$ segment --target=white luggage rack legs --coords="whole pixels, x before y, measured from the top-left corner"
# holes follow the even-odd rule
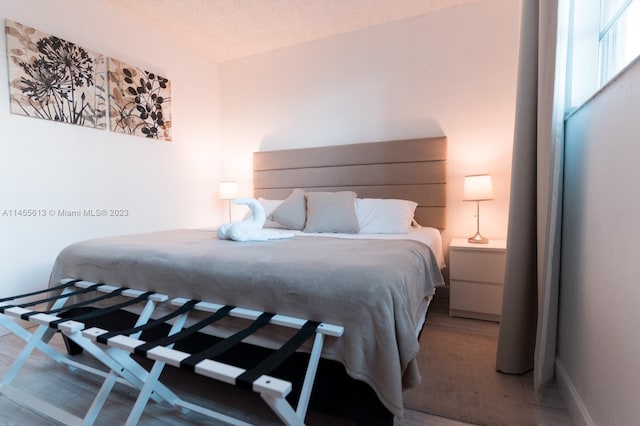
[[[144,385],[148,374],[141,366],[110,350],[105,350],[82,336],[78,327],[70,320],[55,315],[71,313],[73,309],[84,307],[119,296],[126,296],[128,300],[110,307],[79,314],[74,318],[85,320],[105,315],[127,306],[146,302],[136,324],[141,325],[149,319],[157,303],[168,301],[168,296],[152,292],[145,292],[119,287],[76,280],[65,279],[58,286],[30,293],[0,299],[0,325],[26,341],[22,350],[0,382],[0,393],[15,401],[29,406],[44,415],[67,425],[78,424],[91,424],[96,417],[101,407],[94,404],[86,414],[84,418],[80,418],[38,398],[30,395],[11,385],[13,380],[32,352],[37,349],[54,360],[67,365],[72,369],[80,369],[99,376],[108,377],[107,373],[73,360],[68,356],[59,352],[47,344],[56,331],[63,331],[72,340],[90,353],[108,367],[118,369],[117,381],[140,388]],[[171,402],[177,398],[164,387],[159,386],[157,395],[153,396],[155,400]],[[16,322],[12,321],[12,317],[38,325],[33,334]],[[73,304],[68,304],[73,296],[87,295],[89,299]],[[48,309],[40,311],[28,309],[29,307],[50,304]],[[32,301],[36,296],[49,293],[54,295]],[[95,293],[100,295],[93,297],[88,296]]]
[[[190,410],[235,425],[248,425],[243,421],[181,399],[158,380],[166,364],[191,371],[197,374],[256,391],[286,425],[303,425],[324,341],[324,335],[338,337],[344,333],[343,327],[281,315],[181,298],[172,299],[171,304],[177,308],[158,319],[150,319],[157,303],[169,300],[167,295],[75,280],[65,279],[57,287],[0,300],[0,324],[26,341],[24,348],[0,383],[0,393],[23,402],[32,402],[28,396],[10,384],[32,351],[36,348],[55,360],[106,377],[91,406],[82,419],[44,402],[38,402],[40,412],[65,424],[92,425],[117,381],[138,388],[140,392],[127,420],[126,425],[137,424],[149,399]],[[255,366],[247,369],[214,360],[267,324],[298,330],[285,344]],[[175,344],[184,340],[216,321],[227,316],[241,318],[252,322],[249,326],[195,354],[174,349]],[[297,406],[293,408],[286,399],[292,388],[292,383],[270,376],[272,372],[313,335],[315,335]],[[111,331],[95,327],[87,328],[84,323],[143,301],[147,302],[132,329]],[[58,330],[109,368],[109,373],[86,366],[57,351],[46,343]],[[131,300],[66,318],[60,318],[57,313],[67,313],[76,308],[108,300],[116,295],[128,296]],[[167,336],[151,343],[139,339],[143,331],[168,322],[174,320]],[[101,296],[70,305],[70,297],[94,291],[105,293]],[[10,316],[38,324],[38,328],[32,333],[10,320]],[[204,311],[204,318],[189,327],[183,328],[191,311]],[[33,302],[19,303],[18,300],[57,290],[60,294]],[[148,372],[129,355],[134,354],[155,361]],[[47,311],[32,311],[27,308],[43,303],[53,303]]]

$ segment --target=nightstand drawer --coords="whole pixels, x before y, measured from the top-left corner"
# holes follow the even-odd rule
[[[500,321],[502,305],[502,297],[506,257],[506,240],[492,240],[485,244],[478,244],[470,243],[465,239],[452,239],[450,246],[449,258],[450,276],[450,315],[494,321]]]
[[[503,286],[499,284],[451,280],[450,287],[450,310],[457,315],[483,319],[492,319],[497,320],[501,314],[502,306],[502,294]],[[482,318],[472,313],[478,313],[483,315]],[[495,318],[486,318],[487,314],[489,316],[495,316]]]
[[[456,248],[450,251],[450,276],[451,280],[474,281],[492,283],[502,283],[504,279],[505,263],[505,256],[503,251],[487,251],[481,252]]]

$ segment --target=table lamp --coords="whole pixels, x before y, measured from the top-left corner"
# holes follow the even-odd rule
[[[480,223],[479,210],[479,202],[482,201],[491,200],[494,198],[492,181],[491,175],[487,174],[480,175],[473,175],[465,176],[463,201],[476,201],[476,209],[477,229],[476,234],[468,239],[469,243],[487,244],[489,240],[480,234],[479,223]]]
[[[224,181],[219,183],[219,192],[221,200],[227,200],[228,202],[229,222],[231,222],[231,200],[238,197],[238,183],[234,181]]]

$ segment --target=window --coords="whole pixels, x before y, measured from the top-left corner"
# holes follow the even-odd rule
[[[600,60],[599,79],[600,88],[628,64],[640,55],[640,0],[602,0],[601,5],[599,41],[599,56]]]
[[[568,47],[566,107],[570,110],[581,105],[640,55],[640,0],[564,0],[571,2],[571,11]]]

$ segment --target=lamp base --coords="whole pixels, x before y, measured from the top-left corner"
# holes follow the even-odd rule
[[[482,244],[487,244],[489,241],[487,237],[482,236],[478,231],[475,235],[467,239],[469,243]]]

